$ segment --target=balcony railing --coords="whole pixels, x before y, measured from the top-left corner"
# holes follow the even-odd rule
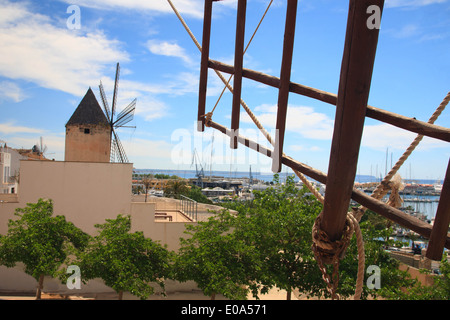
[[[187,216],[193,221],[197,221],[198,205],[197,201],[194,200],[187,197],[183,195],[180,195],[180,207],[181,205],[180,211],[184,213]]]

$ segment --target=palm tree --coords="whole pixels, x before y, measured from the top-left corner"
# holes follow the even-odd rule
[[[164,189],[164,193],[166,197],[171,197],[178,198],[180,194],[181,195],[185,195],[189,194],[190,189],[186,181],[177,179],[178,180],[169,180]]]
[[[144,186],[145,194],[145,202],[147,202],[148,190],[149,190],[151,185],[152,185],[153,174],[145,174],[141,181]]]

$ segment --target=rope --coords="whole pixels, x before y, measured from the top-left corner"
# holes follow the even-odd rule
[[[358,256],[358,267],[356,287],[354,296],[354,300],[359,300],[362,292],[365,263],[364,244],[359,224],[360,219],[367,209],[361,206],[352,212],[348,212],[346,218],[346,226],[340,240],[331,242],[325,232],[320,229],[320,222],[322,218],[322,212],[316,219],[312,230],[313,246],[312,248],[317,262],[322,273],[322,276],[333,299],[338,299],[341,297],[336,293],[339,280],[339,262],[347,247],[354,232],[357,240]],[[387,192],[388,186],[390,186],[393,194],[389,203],[394,206],[398,206],[398,199],[396,200],[395,194],[399,188],[390,183],[392,178],[417,146],[423,138],[423,135],[418,135],[395,165],[373,192],[371,196],[377,199],[382,198]],[[213,109],[205,115],[205,124],[208,125],[212,118],[213,113],[219,102],[226,88],[228,88],[232,94],[233,90],[229,83],[233,75],[232,74],[227,81],[219,71],[214,70],[225,86]],[[272,138],[243,100],[241,98],[240,102],[242,106],[254,123],[272,145],[274,145]],[[321,203],[324,204],[324,198],[305,177],[302,173],[294,170],[295,173]],[[433,124],[445,108],[450,101],[450,91],[427,123]],[[170,0],[167,0],[188,33],[200,51],[202,50],[200,45]],[[269,4],[255,31],[252,36],[244,52],[245,53],[268,10],[273,0]],[[332,277],[328,274],[324,265],[326,262],[331,262],[333,266],[333,270]]]
[[[269,9],[272,4],[273,0],[271,0],[266,9],[256,28],[251,37],[244,51],[243,50],[243,54],[244,56],[258,30],[266,15]],[[226,84],[221,93],[212,110],[211,113],[212,114],[216,108],[232,78],[233,78],[233,74],[231,74]]]
[[[300,179],[308,188],[318,200],[322,204],[324,204],[324,198],[319,192],[304,175],[300,172],[294,169],[293,170],[294,172]]]
[[[371,196],[376,199],[381,199],[387,194],[388,190],[389,183],[392,178],[398,171],[411,154],[422,140],[424,136],[419,134],[416,137],[386,176],[380,183],[373,192]],[[433,124],[438,118],[446,107],[450,101],[450,92],[448,92],[446,96],[437,108],[428,121],[429,124]],[[366,212],[367,208],[360,206],[358,209],[357,217],[358,221],[361,219],[362,215]]]
[[[267,139],[270,144],[274,145],[274,141],[270,135],[250,109],[245,102],[241,98],[240,102],[242,106],[254,123]],[[295,171],[296,174],[322,204],[324,200],[322,196],[306,178],[304,175],[297,171]],[[199,43],[170,0],[167,0],[182,24],[200,51],[200,53],[202,49]],[[339,259],[334,261],[334,274],[332,282],[328,281],[331,286],[330,291],[335,292],[336,291],[339,277],[338,271],[339,267]],[[233,89],[229,83],[231,76],[228,82],[218,70],[214,70],[217,75],[229,90],[233,94]],[[359,260],[363,265],[362,269],[364,269],[364,248],[361,240],[358,247],[359,256]],[[209,121],[211,121],[214,110],[218,102],[212,111],[205,114],[205,125],[208,126]],[[355,228],[353,220],[349,217],[352,233]],[[260,24],[267,12],[268,8],[267,8],[256,30],[258,29]],[[331,297],[338,298],[337,294],[333,293]],[[326,275],[326,270],[322,264],[321,270],[324,270]],[[356,283],[362,283],[362,280],[358,279]],[[349,241],[346,241],[345,249],[348,245]],[[359,278],[361,273],[358,271],[358,276]],[[271,0],[268,7],[272,4]],[[364,274],[362,273],[362,279],[363,279]],[[359,231],[359,226],[357,228]],[[249,43],[250,45],[251,39]]]
[[[271,137],[256,117],[252,112],[245,102],[241,98],[240,102],[242,106],[247,113],[255,124],[263,134],[269,142],[273,145],[273,142]],[[195,37],[184,20],[179,13],[176,8],[173,4],[171,0],[167,0],[169,4],[182,24],[197,47],[201,53],[202,49],[200,44]],[[222,81],[232,94],[233,93],[233,89],[228,82],[220,72],[216,70],[214,70],[217,75]],[[206,117],[205,125],[208,125],[207,119],[211,120],[212,113],[208,113],[204,116]]]
[[[348,212],[346,218],[346,224],[341,239],[337,241],[330,241],[327,234],[319,228],[322,220],[322,211],[315,221],[312,231],[312,236],[313,244],[312,249],[322,275],[323,280],[325,281],[327,290],[330,294],[333,300],[339,300],[340,296],[337,291],[339,280],[339,263],[345,252],[349,244],[354,232],[355,234],[357,243],[358,265],[357,278],[353,300],[359,300],[362,292],[365,266],[365,258],[364,243],[359,223],[355,216],[355,212]],[[332,274],[328,274],[325,264],[331,264],[333,269]]]
[[[337,241],[330,241],[327,234],[320,228],[320,225],[322,220],[323,212],[321,212],[316,219],[312,229],[312,239],[313,241],[312,250],[327,287],[327,291],[330,293],[333,300],[339,300],[341,296],[337,293],[337,289],[339,281],[339,263],[348,246],[349,242],[354,231],[354,224],[351,218],[351,214],[347,214],[345,227],[341,239]],[[334,267],[331,276],[327,271],[325,264],[330,264]]]

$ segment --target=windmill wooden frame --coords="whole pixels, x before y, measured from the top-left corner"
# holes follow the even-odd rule
[[[368,7],[374,5],[383,10],[384,0],[350,0],[346,34],[340,77],[338,95],[291,82],[290,73],[293,56],[293,48],[297,6],[297,0],[287,0],[287,8],[280,78],[243,68],[243,48],[247,0],[238,0],[235,53],[234,66],[209,59],[212,7],[214,0],[205,0],[199,91],[198,118],[198,131],[204,131],[206,126],[216,129],[231,137],[231,148],[236,148],[240,143],[270,157],[274,160],[272,168],[273,172],[280,172],[282,163],[326,185],[326,191],[321,223],[321,228],[333,242],[341,239],[351,198],[363,206],[429,239],[427,258],[434,260],[441,260],[444,247],[450,250],[450,237],[447,232],[450,221],[450,160],[447,170],[435,219],[434,227],[401,211],[367,195],[353,187],[365,117],[369,117],[418,134],[450,142],[450,129],[421,121],[367,105],[379,33],[377,28],[367,28]],[[289,93],[295,93],[319,100],[336,106],[336,112],[328,172],[325,174],[283,154],[283,147],[288,99]],[[278,89],[277,134],[274,149],[271,150],[239,135],[240,100],[242,78],[250,79]],[[206,113],[206,95],[209,69],[234,75],[231,123],[231,130],[213,121]]]
[[[115,130],[115,129],[127,127],[128,128],[136,128],[133,126],[126,126],[129,122],[133,120],[137,100],[136,98],[115,117],[116,113],[116,109],[120,68],[119,62],[116,65],[116,72],[114,86],[112,105],[110,110],[102,82],[100,81],[99,89],[103,105],[104,112],[111,129],[111,135],[110,142],[111,140],[110,162],[116,162],[128,163],[129,161],[125,151]]]

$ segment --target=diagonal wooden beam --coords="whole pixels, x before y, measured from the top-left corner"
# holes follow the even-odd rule
[[[274,154],[272,161],[272,172],[280,172],[282,167],[281,158],[283,150],[286,122],[286,118],[288,105],[288,101],[290,89],[291,68],[292,64],[294,43],[297,9],[298,0],[288,0],[287,6],[284,38],[282,60],[280,75],[280,83],[278,97],[278,102],[276,126],[276,132]]]
[[[450,159],[444,181],[439,203],[436,214],[433,227],[429,241],[428,247],[426,253],[426,257],[432,260],[441,260],[446,238],[448,237],[448,231],[450,223]]]
[[[204,116],[206,112],[206,95],[207,91],[208,69],[209,52],[210,44],[211,25],[212,9],[212,4],[213,0],[205,0],[204,11],[203,34],[202,42],[200,74],[199,87],[199,95],[198,112],[197,123],[198,125],[197,130],[203,133],[205,126],[205,120]]]
[[[390,206],[383,202],[370,196],[362,191],[356,189],[352,189],[351,198],[363,206],[402,226],[415,232],[428,239],[429,239],[432,231],[432,227],[431,225],[405,213],[400,210]],[[319,170],[315,169],[288,156],[283,155],[281,160],[283,164],[295,170],[300,172],[313,179],[321,183],[326,184],[327,182],[327,175]],[[272,150],[258,143],[240,135],[238,137],[238,142],[255,151],[267,157],[272,157]],[[217,130],[226,135],[231,136],[231,131],[230,129],[211,120],[207,124],[208,126]],[[450,250],[450,234],[443,238],[445,242],[444,247]]]
[[[450,129],[444,127],[418,120],[412,117],[408,117],[368,105],[366,109],[366,116],[412,132],[444,141],[450,142]],[[290,82],[290,92],[296,93],[317,100],[333,105],[337,105],[337,95],[321,90],[296,83]],[[277,88],[280,86],[280,78],[256,71],[243,68],[243,77]],[[213,60],[209,60],[209,67],[215,70],[230,74],[234,74],[234,66]]]
[[[245,28],[246,12],[247,0],[239,0],[238,3],[237,14],[236,31],[235,52],[234,69],[233,92],[232,107],[231,124],[231,128],[235,134],[231,139],[230,143],[231,149],[237,149],[238,145],[237,140],[237,136],[239,131],[240,111],[241,94],[242,84],[242,78],[243,62],[244,50]]]
[[[330,241],[336,241],[340,239],[344,228],[353,188],[365,118],[378,39],[379,30],[367,28],[367,8],[372,5],[376,5],[383,9],[384,0],[350,0],[348,20],[337,101],[334,131],[333,135],[324,203],[320,228],[328,235]]]

